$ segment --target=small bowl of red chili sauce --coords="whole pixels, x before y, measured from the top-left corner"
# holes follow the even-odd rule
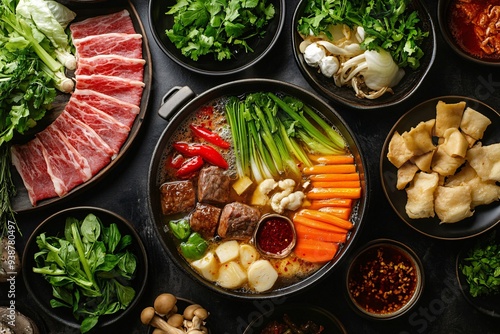
[[[275,258],[283,258],[289,255],[295,246],[296,242],[296,234],[294,226],[291,220],[287,217],[277,214],[268,214],[263,216],[262,216],[255,230],[254,237],[254,243],[258,251],[265,256]]]
[[[355,311],[363,316],[373,319],[387,320],[396,318],[410,310],[416,303],[422,292],[424,284],[424,276],[422,263],[416,254],[407,246],[399,242],[388,239],[379,239],[371,242],[356,254],[347,271],[346,285],[349,299]]]
[[[500,27],[498,23],[500,20],[500,0],[492,0],[488,1],[480,0],[438,0],[438,22],[444,39],[455,52],[462,57],[478,64],[494,66],[500,66]]]

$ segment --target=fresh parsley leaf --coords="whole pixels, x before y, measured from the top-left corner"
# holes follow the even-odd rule
[[[179,49],[183,55],[197,61],[200,57],[211,54],[219,61],[232,58],[237,51],[242,50],[246,52],[253,52],[252,48],[248,46],[247,40],[253,37],[261,37],[265,35],[268,23],[275,15],[275,9],[272,3],[268,3],[268,0],[179,0],[165,14],[174,16],[174,25],[165,32],[170,41]]]

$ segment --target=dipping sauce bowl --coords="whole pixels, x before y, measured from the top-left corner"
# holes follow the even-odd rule
[[[424,277],[421,263],[416,254],[409,248],[403,244],[393,240],[379,239],[370,243],[355,256],[348,269],[346,284],[350,302],[356,311],[363,316],[373,319],[387,320],[395,318],[407,312],[417,301],[423,289]]]

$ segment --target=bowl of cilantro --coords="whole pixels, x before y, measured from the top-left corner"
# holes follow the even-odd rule
[[[292,48],[295,59],[304,77],[314,89],[332,102],[356,109],[379,109],[395,105],[407,99],[418,89],[434,62],[436,51],[436,40],[434,24],[426,7],[418,0],[397,0],[389,2],[381,0],[360,1],[334,0],[317,1],[313,0],[302,0],[295,9],[292,22]]]
[[[254,65],[267,55],[277,41],[283,27],[285,19],[285,0],[260,0],[246,1],[234,0],[228,1],[227,7],[223,7],[222,2],[217,2],[206,0],[152,0],[149,4],[149,24],[154,38],[159,47],[171,60],[185,68],[200,74],[211,75],[230,75],[244,70]]]
[[[119,322],[127,321],[125,317],[135,307],[144,291],[148,274],[148,263],[146,251],[140,237],[131,223],[113,212],[98,207],[74,207],[57,212],[46,219],[36,228],[27,241],[23,254],[22,267],[24,282],[29,294],[40,308],[52,318],[68,327],[78,329],[83,333]]]

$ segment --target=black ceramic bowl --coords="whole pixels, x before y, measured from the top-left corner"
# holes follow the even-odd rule
[[[300,44],[303,40],[297,30],[298,23],[303,14],[308,0],[302,0],[297,6],[293,16],[291,33],[292,47],[295,59],[301,72],[310,85],[318,92],[332,102],[341,104],[356,109],[379,109],[397,104],[409,98],[420,86],[430,69],[434,61],[436,52],[436,41],[434,25],[433,21],[426,7],[418,0],[412,0],[408,9],[412,9],[417,11],[421,20],[421,27],[422,31],[429,31],[429,36],[423,41],[422,48],[424,55],[420,60],[420,66],[417,70],[405,69],[406,74],[397,86],[393,88],[394,94],[387,93],[380,97],[375,99],[361,99],[356,96],[354,90],[350,87],[339,87],[335,85],[333,78],[328,78],[319,72],[317,68],[312,67],[307,64],[299,48]]]
[[[236,73],[245,70],[258,62],[269,52],[276,42],[280,34],[284,24],[285,18],[285,0],[269,0],[268,2],[273,4],[275,8],[275,15],[266,28],[266,32],[263,38],[254,37],[247,40],[248,44],[255,52],[241,52],[234,54],[232,58],[221,61],[216,60],[213,54],[209,54],[201,57],[196,61],[183,55],[170,40],[164,32],[173,26],[173,16],[164,14],[178,1],[172,0],[152,0],[149,4],[149,24],[154,38],[161,50],[172,60],[185,68],[197,73],[209,75],[227,75]]]
[[[474,215],[459,222],[451,224],[439,224],[439,218],[411,219],[407,214],[405,208],[407,197],[405,190],[396,189],[397,175],[397,169],[387,158],[388,149],[391,138],[396,131],[400,134],[411,129],[421,122],[435,118],[436,112],[436,104],[440,100],[446,103],[456,103],[464,100],[468,106],[488,117],[493,122],[487,128],[481,141],[484,146],[500,142],[500,133],[498,129],[500,125],[499,113],[489,106],[478,100],[460,96],[442,96],[425,101],[411,109],[398,120],[389,133],[384,144],[380,158],[380,174],[384,192],[391,206],[402,220],[411,227],[422,234],[438,239],[457,240],[476,236],[492,228],[500,222],[500,207],[497,202],[486,205],[476,207]]]
[[[279,306],[260,316],[250,323],[243,333],[244,334],[259,334],[270,323],[274,321],[283,322],[283,318],[286,314],[293,323],[300,325],[305,323],[308,321],[312,321],[316,324],[324,327],[324,331],[321,333],[334,334],[346,334],[347,332],[345,328],[338,318],[326,309],[317,306],[300,303],[302,304],[288,304]]]
[[[500,319],[500,305],[499,301],[500,295],[498,294],[486,295],[472,296],[470,292],[470,286],[465,275],[462,273],[462,265],[471,265],[470,261],[464,260],[469,257],[472,250],[478,248],[484,249],[488,245],[493,244],[500,245],[500,228],[496,228],[491,231],[482,235],[477,238],[469,240],[459,252],[456,259],[456,274],[459,286],[463,296],[471,306],[482,313],[495,318]]]
[[[112,223],[116,224],[122,236],[128,234],[132,237],[132,243],[128,249],[136,256],[137,264],[135,275],[130,282],[135,291],[135,297],[126,309],[110,315],[105,315],[101,316],[96,327],[102,327],[111,325],[126,317],[139,301],[145,289],[148,275],[148,260],[146,250],[140,237],[131,223],[120,216],[112,212],[105,209],[94,207],[75,207],[62,210],[52,215],[46,219],[36,228],[27,241],[23,254],[22,261],[23,278],[28,292],[31,297],[42,310],[51,317],[69,327],[76,328],[80,328],[80,322],[75,319],[70,309],[61,307],[53,309],[49,302],[53,298],[51,285],[45,279],[41,274],[34,273],[32,268],[36,266],[34,258],[34,254],[38,252],[39,248],[36,242],[37,236],[45,232],[47,236],[63,236],[66,218],[73,217],[79,220],[83,220],[91,212],[100,219],[104,226],[108,226]]]
[[[368,206],[370,187],[364,156],[354,134],[342,118],[332,107],[312,93],[300,87],[287,83],[275,80],[255,78],[234,81],[219,85],[197,96],[192,91],[189,87],[175,87],[165,95],[164,103],[158,112],[169,121],[156,146],[152,158],[148,177],[149,209],[159,239],[169,258],[195,281],[206,287],[223,295],[243,299],[259,299],[279,297],[300,292],[313,285],[330,274],[336,269],[349,251],[362,228],[363,218]],[[248,291],[226,289],[217,284],[205,279],[193,269],[189,263],[178,250],[178,246],[168,226],[168,222],[175,217],[162,215],[160,186],[165,180],[165,162],[171,152],[171,146],[172,138],[176,138],[178,129],[202,107],[220,98],[231,96],[242,96],[255,92],[270,92],[292,96],[299,99],[320,115],[343,135],[355,160],[361,179],[362,195],[353,208],[353,213],[351,217],[354,227],[349,233],[347,240],[339,249],[334,258],[326,263],[318,270],[312,274],[292,284],[260,293]]]
[[[350,305],[357,313],[366,318],[374,320],[389,320],[397,318],[409,312],[415,305],[418,301],[424,288],[425,275],[423,266],[419,258],[413,250],[403,243],[389,239],[378,239],[370,242],[357,252],[352,260],[346,272],[346,291]],[[382,282],[396,274],[406,278],[413,274],[414,284],[413,289],[407,295],[408,299],[401,305],[394,309],[392,309],[386,305],[384,312],[379,312],[374,309],[365,308],[364,304],[360,303],[351,291],[351,282],[365,281],[367,277],[374,277],[373,281],[369,280],[374,283],[374,288],[392,287],[389,282]],[[375,280],[377,270],[387,270],[381,266],[380,259],[374,260],[381,254],[386,263],[390,262],[396,264],[400,268],[406,265],[412,267],[412,271],[395,270],[384,275],[380,275],[381,281]],[[366,303],[370,304],[368,290],[362,290],[360,296],[367,299]],[[372,295],[373,308],[381,307],[378,301],[374,301]],[[373,276],[367,273],[371,269],[375,269]],[[405,293],[402,291],[397,294],[402,297]],[[361,273],[366,276],[360,276]],[[390,293],[388,298],[391,299]],[[370,263],[369,267],[366,263]]]
[[[472,31],[473,27],[464,20],[461,22],[460,27],[464,29],[471,29],[470,34],[463,34],[459,37],[453,35],[451,25],[451,19],[454,12],[453,5],[459,1],[455,0],[438,0],[438,10],[437,15],[440,31],[445,41],[456,54],[463,58],[476,64],[483,65],[500,67],[500,56],[493,58],[481,58],[472,54],[464,49],[463,45],[470,43],[468,42],[473,34]],[[456,38],[466,38],[468,40],[461,40]],[[487,0],[483,4],[488,5]]]

